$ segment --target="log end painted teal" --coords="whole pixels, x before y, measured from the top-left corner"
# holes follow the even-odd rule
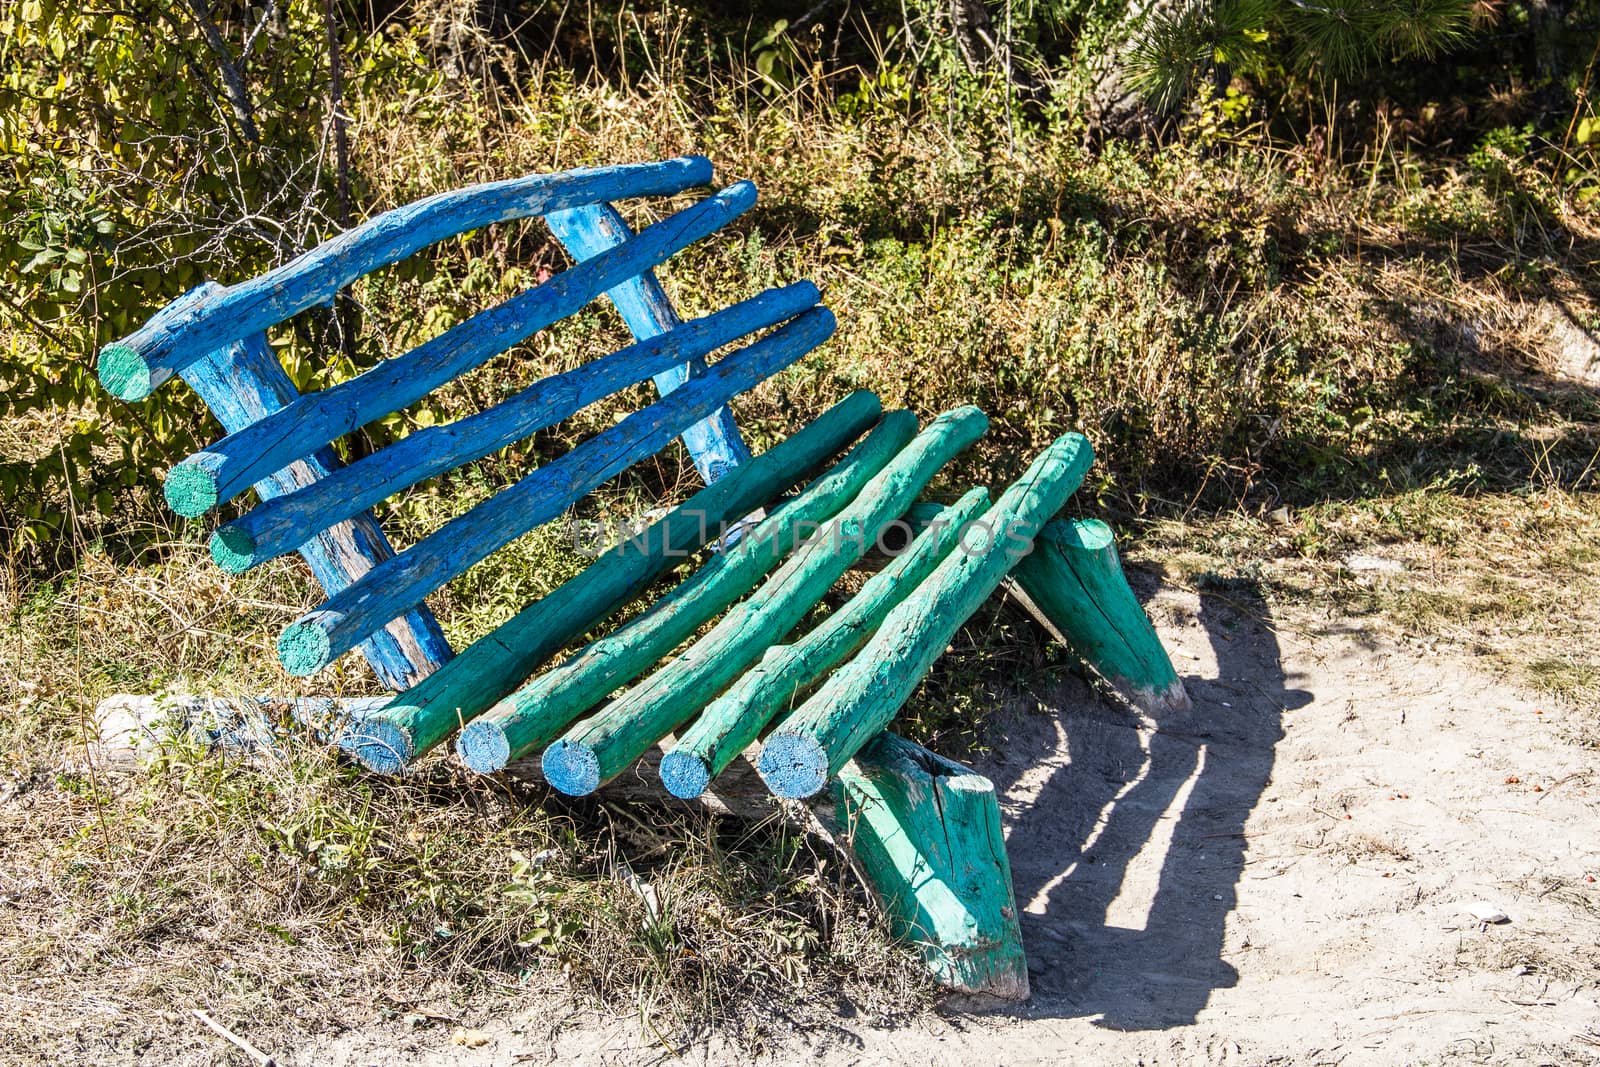
[[[369,769],[382,774],[399,774],[407,767],[414,753],[412,741],[406,732],[393,724],[373,719],[352,725],[341,746]]]
[[[230,524],[214,530],[209,539],[209,549],[212,560],[220,568],[229,573],[242,573],[257,563],[255,540],[244,530]]]
[[[827,782],[829,759],[827,751],[810,736],[780,733],[772,736],[764,744],[759,756],[757,768],[765,784],[778,796],[789,798],[805,798],[819,793]]]
[[[466,725],[458,737],[455,745],[458,756],[467,767],[475,772],[487,774],[496,772],[505,767],[510,757],[510,744],[503,727],[495,722],[479,719]]]
[[[663,758],[659,767],[659,773],[662,783],[669,793],[681,799],[692,799],[701,795],[709,784],[711,775],[705,760],[689,752],[670,751]]]
[[[201,516],[220,503],[216,474],[205,465],[192,457],[173,466],[164,479],[163,492],[168,505],[179,515],[190,518]]]
[[[277,647],[280,662],[289,673],[298,677],[310,676],[329,664],[331,645],[326,631],[316,624],[317,612],[290,625],[280,636]]]
[[[1112,546],[1115,539],[1113,531],[1106,523],[1097,519],[1087,519],[1055,524],[1050,531],[1066,546],[1092,552],[1098,552]]]
[[[152,370],[147,360],[132,346],[119,342],[113,342],[100,349],[97,364],[97,373],[102,386],[120,399],[131,401],[143,400],[153,392]]]
[[[600,785],[598,758],[589,746],[563,739],[557,741],[545,750],[541,759],[542,770],[549,785],[567,795],[582,796],[594,792]]]

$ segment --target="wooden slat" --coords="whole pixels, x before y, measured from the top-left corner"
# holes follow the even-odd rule
[[[730,610],[709,632],[633,687],[571,727],[543,755],[543,765],[549,784],[570,795],[584,795],[637,760],[646,749],[703,707],[771,645],[779,641],[811,611],[841,575],[875,543],[882,528],[902,514],[943,465],[982,436],[989,422],[982,412],[970,405],[939,416],[747,599]]]
[[[294,549],[320,529],[371,506],[412,485],[486,455],[570,416],[579,409],[688,358],[701,357],[741,338],[783,322],[816,305],[819,294],[814,285],[804,282],[769,292],[654,338],[540,381],[494,407],[450,424],[422,429],[306,488],[263,504],[212,533],[211,556],[225,570],[235,573]]]
[[[916,433],[916,418],[910,412],[890,412],[866,439],[833,468],[796,497],[784,503],[732,547],[725,550],[655,604],[651,611],[586,646],[567,662],[530,682],[467,727],[456,748],[470,768],[486,773],[543,745],[615,688],[637,677],[708,621],[744,595],[794,549],[796,542],[847,504],[872,477],[885,467]]]
[[[969,539],[963,550],[951,554],[887,616],[877,632],[848,663],[838,668],[802,706],[784,717],[766,739],[758,765],[765,781],[781,797],[813,796],[868,741],[884,729],[948,645],[956,631],[997,586],[1024,553],[1032,539],[1081,482],[1092,460],[1092,449],[1082,435],[1068,434],[1049,447],[979,520],[988,533],[986,546]]]
[[[165,311],[128,336],[101,349],[97,369],[104,388],[124,400],[142,400],[187,364],[229,343],[260,332],[308,308],[328,302],[341,287],[379,267],[399,261],[442,239],[498,222],[543,215],[556,210],[626,198],[670,194],[711,182],[710,161],[697,156],[656,162],[534,176],[477,185],[433,196],[382,214],[263,275]]]
[[[954,549],[967,523],[980,515],[990,505],[987,489],[975,488],[937,516],[906,548],[870,577],[848,602],[791,645],[774,645],[722,695],[704,708],[661,761],[661,782],[671,794],[686,799],[699,795],[730,761],[754,742],[776,713],[792,705],[800,695],[871,636],[886,615]]]
[[[574,259],[588,259],[635,238],[633,232],[611,204],[592,204],[548,214],[545,221]],[[706,484],[711,484],[751,455],[727,406],[686,430],[682,439]],[[671,303],[653,273],[647,270],[606,293],[635,337],[641,340],[674,329],[680,321]],[[654,381],[660,395],[665,395],[685,382],[699,362],[687,360],[683,365],[655,374]]]
[[[831,336],[836,322],[827,308],[817,307],[749,346],[715,363],[702,375],[464,513],[291,625],[278,640],[279,659],[291,673],[303,676],[316,672],[383,624],[420,603],[426,595],[519,536],[554,518],[598,485],[665,446],[686,427],[793,362]]]
[[[226,430],[237,430],[292,402],[297,392],[260,333],[189,363],[182,375]],[[404,691],[450,659],[452,650],[427,607],[419,606],[394,619],[362,642],[361,650],[385,687]],[[395,554],[371,513],[367,511],[320,531],[298,548],[325,594],[336,595]],[[339,460],[325,447],[264,477],[254,488],[264,501],[293,492],[339,469]]]
[[[349,747],[369,768],[394,773],[511,691],[564,646],[581,637],[643,591],[659,575],[720,534],[725,527],[797,483],[869,428],[880,416],[880,403],[870,392],[854,392],[802,430],[695,495],[642,532],[609,549],[585,570],[461,652],[452,662],[366,720],[366,733]]]
[[[755,203],[755,186],[743,181],[645,230],[633,241],[577,265],[545,283],[478,314],[420,346],[327,389],[298,398],[285,409],[219,441],[175,466],[166,479],[167,502],[182,515],[194,516],[232,498],[267,473],[374,420],[417,401],[435,389],[579,309],[608,288],[659,263],[696,240],[712,233]]]

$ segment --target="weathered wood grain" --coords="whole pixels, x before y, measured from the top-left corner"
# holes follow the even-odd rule
[[[265,336],[258,333],[208,354],[184,367],[183,376],[226,430],[237,430],[292,402],[298,393],[266,343]],[[427,606],[419,606],[390,621],[363,641],[360,649],[385,687],[403,691],[452,658],[449,645]],[[338,594],[395,554],[370,511],[324,528],[298,548],[324,592],[330,595]],[[264,477],[255,487],[262,500],[270,500],[315,483],[339,468],[339,460],[325,447]],[[194,292],[198,298],[216,285],[210,282]]]
[[[916,433],[916,417],[899,410],[886,415],[870,435],[833,468],[792,499],[779,506],[741,540],[706,563],[693,576],[662,597],[650,611],[589,644],[563,664],[531,681],[465,729],[456,749],[471,769],[490,772],[544,744],[615,688],[628,683],[693,634],[702,625],[744,595],[793,550],[795,544],[846,505],[872,477],[882,470]]]
[[[836,805],[827,820],[849,852],[896,935],[917,945],[934,979],[951,989],[1023,1001],[1029,996],[1029,980],[995,789],[991,781],[966,767],[889,733],[881,733],[842,768],[832,788]]]
[[[611,203],[596,203],[546,214],[545,222],[574,259],[587,259],[634,238],[634,234]],[[685,431],[681,437],[706,485],[715,481],[751,455],[726,405]],[[642,340],[676,328],[680,319],[652,271],[646,271],[612,289],[607,294],[635,338]],[[654,375],[654,383],[662,396],[682,384],[702,361],[691,360],[678,367]]]
[[[965,407],[940,415],[747,599],[730,610],[707,634],[627,691],[572,726],[544,753],[543,766],[550,785],[570,795],[584,795],[635,762],[648,748],[704,706],[768,648],[795,627],[850,566],[876,542],[883,527],[900,516],[942,466],[981,436],[989,421],[976,407]]]
[[[242,492],[250,483],[326,443],[425,397],[428,393],[586,305],[601,292],[661,262],[694,241],[715,231],[755,203],[756,187],[742,181],[644,230],[632,241],[580,263],[547,282],[477,314],[414,349],[326,389],[299,397],[282,411],[226,437],[172,468],[164,485],[166,500],[179,514],[196,516]]]
[[[848,663],[840,667],[802,706],[784,717],[766,739],[758,765],[764,779],[779,796],[802,797],[818,793],[843,764],[890,721],[958,630],[1027,550],[1032,538],[1081,482],[1093,458],[1088,441],[1080,435],[1068,434],[1048,448],[983,516],[987,545],[969,537],[887,616],[877,632]]]
[[[867,580],[852,598],[793,644],[773,646],[723,694],[704,708],[661,761],[661,782],[670,793],[681,798],[695,797],[740,753],[750,746],[778,711],[793,706],[797,697],[868,639],[889,612],[951,552],[965,524],[978,517],[990,505],[988,490],[976,487],[948,508],[940,507],[914,540]]]
[[[1035,543],[1035,550],[1017,564],[1012,576],[1025,595],[1019,598],[1068,649],[1109,683],[1119,695],[1144,712],[1156,716],[1186,711],[1191,707],[1190,699],[1155,631],[1128,584],[1119,561],[1111,529],[1099,520],[1059,519],[1047,524]]]
[[[612,547],[586,569],[467,648],[450,663],[366,720],[366,733],[348,744],[356,757],[374,769],[393,774],[514,689],[561,648],[580,637],[642,592],[656,577],[717,536],[726,523],[736,521],[799,482],[868,429],[880,416],[880,403],[870,392],[860,391],[850,395],[806,427],[699,492],[647,528],[642,535]]]
[[[450,424],[421,429],[305,488],[263,504],[212,533],[211,556],[225,571],[238,572],[294,549],[323,527],[367,508],[414,484],[486,455],[568,417],[581,408],[660,371],[680,365],[686,359],[698,359],[742,337],[776,325],[816,305],[819,294],[815,286],[804,282],[769,292],[563,373],[547,377],[498,405]]]
[[[382,266],[397,262],[442,239],[494,223],[548,214],[553,211],[632,197],[670,194],[711,182],[712,170],[709,160],[696,156],[657,162],[531,176],[473,186],[433,196],[384,213],[273,270],[235,286],[210,290],[201,298],[156,316],[134,333],[101,349],[98,360],[98,375],[106,390],[125,400],[142,400],[187,364],[230,343],[259,332],[310,307],[328,302],[341,287]]]
[[[425,596],[517,537],[554,518],[595,487],[666,445],[689,425],[803,356],[831,335],[836,324],[831,312],[819,306],[716,364],[681,387],[482,502],[382,565],[289,626],[278,640],[279,661],[297,677],[315,673],[386,622],[421,603]]]

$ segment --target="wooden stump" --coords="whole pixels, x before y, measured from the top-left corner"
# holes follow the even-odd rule
[[[1029,981],[995,787],[988,778],[892,734],[884,733],[857,754],[831,784],[835,807],[828,821],[853,859],[876,900],[890,920],[895,935],[917,944],[934,979],[951,989],[1015,1000],[1028,999]]]
[[[1156,716],[1185,711],[1191,707],[1190,700],[1150,622],[1126,581],[1114,544],[1112,530],[1099,520],[1056,520],[1048,524],[1036,539],[1033,551],[1018,563],[1012,575],[1023,603],[1049,631],[1108,682],[1118,694],[1141,711]]]

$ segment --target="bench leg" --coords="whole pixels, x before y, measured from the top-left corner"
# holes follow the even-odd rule
[[[1189,710],[1190,700],[1148,618],[1129,587],[1122,570],[1109,527],[1097,520],[1056,520],[1046,525],[1034,542],[1034,550],[1013,569],[1014,592],[1044,626],[1136,708],[1153,716]]]
[[[888,918],[895,935],[917,943],[930,972],[940,984],[961,992],[986,994],[1010,1000],[1025,1000],[1029,994],[1028,976],[996,793],[989,778],[886,732],[861,750],[832,783],[834,809],[829,822]]]

